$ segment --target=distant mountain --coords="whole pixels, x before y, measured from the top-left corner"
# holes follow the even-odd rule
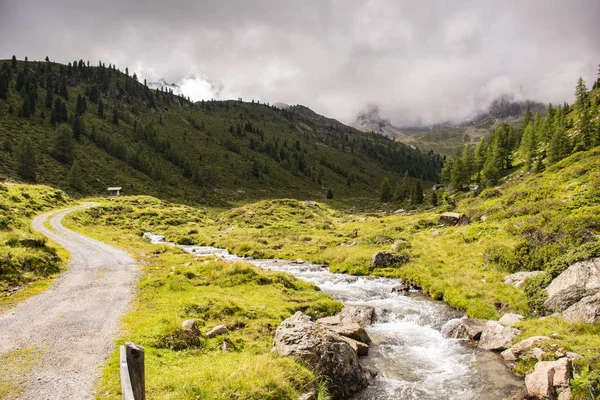
[[[440,154],[451,156],[457,155],[468,142],[475,143],[495,129],[499,124],[504,123],[515,125],[520,122],[528,104],[532,113],[540,112],[541,116],[545,114],[545,107],[542,103],[530,101],[515,101],[512,96],[505,95],[497,98],[489,105],[486,111],[480,113],[475,117],[461,123],[442,123],[434,125],[398,128],[407,134],[397,140],[425,151],[431,150]]]
[[[181,94],[181,90],[180,86],[175,83],[168,83],[164,78],[160,78],[159,80],[151,82],[147,82],[147,86],[152,89],[160,89],[161,87],[167,89],[172,89],[175,94]]]
[[[390,121],[381,117],[379,106],[370,103],[365,110],[359,113],[355,121],[350,125],[355,128],[364,132],[373,132],[394,139],[404,136],[408,134],[399,128],[395,127]]]

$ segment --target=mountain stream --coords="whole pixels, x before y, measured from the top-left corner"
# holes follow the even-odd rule
[[[392,288],[401,282],[397,279],[362,277],[332,273],[318,265],[280,260],[263,260],[243,258],[230,254],[227,250],[206,246],[176,245],[185,251],[200,256],[216,256],[232,261],[248,262],[264,269],[286,272],[320,287],[323,292],[346,304],[375,307],[375,316],[373,324],[365,329],[372,340],[367,357],[361,357],[361,364],[376,367],[380,374],[368,388],[354,396],[354,400],[430,399],[475,400],[500,400],[509,397],[524,386],[523,382],[511,373],[497,354],[476,348],[461,340],[444,338],[440,330],[450,320],[464,316],[441,301],[435,301],[418,292],[411,293],[407,296],[392,292]],[[162,236],[147,233],[143,235],[153,243],[174,244],[165,242]]]

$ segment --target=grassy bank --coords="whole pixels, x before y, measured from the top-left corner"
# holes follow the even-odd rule
[[[49,187],[37,185],[0,185],[0,310],[8,307],[27,297],[40,292],[48,288],[54,276],[65,266],[69,256],[65,250],[49,241],[31,228],[31,219],[37,214],[71,204],[71,200],[61,191]]]
[[[214,399],[292,399],[314,386],[318,388],[320,400],[327,398],[324,388],[312,371],[291,359],[278,357],[270,353],[274,331],[281,321],[300,309],[316,318],[336,313],[342,305],[320,292],[315,286],[298,280],[287,274],[266,272],[246,263],[230,263],[213,259],[198,259],[173,247],[153,245],[142,240],[139,231],[164,228],[167,232],[179,219],[181,232],[190,233],[186,225],[203,223],[205,212],[174,205],[167,205],[151,198],[132,198],[103,203],[115,207],[122,207],[119,213],[106,206],[76,213],[67,218],[66,224],[88,235],[127,249],[141,261],[143,273],[131,312],[126,315],[119,344],[128,339],[146,348],[146,378],[148,397],[156,399],[187,399],[191,398]],[[118,351],[114,351],[104,371],[97,398],[116,399],[120,397]],[[196,319],[201,332],[205,333],[216,325],[225,324],[229,330],[229,335],[210,338],[202,335],[196,340],[187,339],[180,328],[183,320]],[[135,229],[129,225],[132,210],[137,210],[139,219]],[[99,214],[112,223],[96,225]],[[225,340],[230,350],[222,351]]]

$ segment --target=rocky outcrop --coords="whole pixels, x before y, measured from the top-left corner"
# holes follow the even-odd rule
[[[545,273],[542,271],[523,271],[513,274],[509,275],[504,278],[504,283],[510,285],[514,286],[516,288],[521,288],[524,284],[527,278],[536,276]]]
[[[581,322],[585,322],[591,324],[600,322],[600,292],[592,296],[584,297],[576,303],[572,305],[564,311],[562,313],[563,318],[568,321]]]
[[[383,252],[378,252],[373,255],[371,261],[371,265],[375,268],[384,268],[392,266],[403,261],[401,258],[389,252],[385,252],[381,251]]]
[[[439,220],[439,224],[446,226],[462,226],[470,224],[470,219],[466,215],[458,213],[450,212],[446,212],[441,214]]]
[[[600,257],[595,259],[578,262],[572,265],[563,272],[556,278],[552,282],[546,289],[549,297],[543,305],[548,309],[555,312],[561,312],[567,309],[584,298],[593,296],[600,291]]]
[[[497,351],[502,351],[511,347],[513,341],[521,332],[520,330],[503,325],[496,321],[487,321],[487,322],[481,335],[480,341],[478,346],[483,349]]]
[[[291,317],[282,322],[276,331],[274,342],[274,349],[280,356],[291,356],[303,362],[325,377],[329,383],[329,389],[334,398],[339,399],[347,397],[367,386],[371,373],[360,365],[357,353],[349,343],[340,335],[332,331],[325,325],[312,322],[309,316],[301,312],[298,312]]]
[[[484,329],[486,322],[485,320],[468,318],[461,318],[463,319],[451,320],[442,328],[442,333],[445,338],[462,339],[475,340],[479,340]]]
[[[571,360],[565,357],[554,361],[541,361],[536,364],[533,372],[525,377],[525,381],[527,389],[529,395],[535,398],[555,400],[560,399],[569,399],[570,395],[569,382],[573,375]]]

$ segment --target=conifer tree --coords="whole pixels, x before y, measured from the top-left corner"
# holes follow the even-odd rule
[[[31,114],[30,103],[29,98],[26,96],[23,101],[21,109],[21,116],[24,118],[29,118],[30,114]]]
[[[440,179],[442,184],[447,185],[451,184],[452,174],[452,172],[455,160],[451,158],[447,158],[445,163],[441,171],[440,175]]]
[[[486,139],[482,138],[476,147],[474,157],[474,170],[475,174],[479,174],[483,168],[486,160],[486,156],[488,149],[488,143]]]
[[[451,179],[450,183],[455,189],[459,190],[463,190],[465,186],[469,183],[469,179],[467,170],[464,161],[462,157],[457,157],[454,162],[453,167],[451,173]]]
[[[74,160],[67,176],[67,181],[69,186],[76,191],[80,191],[83,187],[83,182],[81,169],[77,160]]]
[[[17,165],[17,169],[19,174],[23,179],[31,181],[35,181],[37,173],[37,164],[36,160],[35,153],[32,142],[28,137],[24,137],[19,143],[16,149],[15,156]]]
[[[120,124],[119,123],[118,118],[118,113],[116,107],[113,110],[112,123],[116,125]]]
[[[559,127],[556,127],[548,148],[548,163],[553,164],[559,161],[568,156],[571,152],[571,145],[569,139],[565,130]]]
[[[415,205],[418,204],[422,204],[424,201],[424,195],[423,191],[422,186],[419,180],[417,180],[412,191],[411,199],[411,203]]]
[[[74,154],[74,149],[73,134],[72,130],[67,126],[63,125],[59,127],[56,136],[54,145],[51,151],[51,155],[59,161],[66,164],[72,162]]]
[[[46,89],[45,107],[49,109],[53,108],[52,107],[53,102],[54,98],[51,90],[48,86]]]
[[[528,102],[526,105],[523,122],[522,124],[523,130],[532,122],[533,116],[531,112],[530,106]]]
[[[438,198],[437,193],[434,189],[432,192],[431,198],[431,202],[432,206],[437,207],[438,205]]]
[[[334,195],[332,189],[330,188],[327,189],[326,198],[328,199],[332,199]]]
[[[11,59],[11,65],[13,69],[16,69],[17,67],[17,60],[15,55],[13,55]]]
[[[468,178],[467,183],[470,182],[472,176],[475,172],[475,156],[473,148],[470,143],[466,143],[464,148],[462,157],[464,164],[465,171]]]
[[[389,181],[387,177],[383,179],[383,180],[380,187],[380,195],[379,200],[384,203],[388,202],[392,199],[392,195],[393,195],[391,186]]]
[[[86,129],[84,120],[82,116],[77,116],[73,119],[72,127],[73,133],[73,137],[78,141],[81,136],[86,134]]]
[[[100,118],[104,118],[104,107],[101,97],[98,101],[98,115]]]
[[[6,72],[4,70],[0,75],[0,99],[2,99],[6,100],[8,96],[9,84],[9,80]]]
[[[410,178],[408,174],[408,171],[405,171],[405,173],[400,183],[396,188],[393,196],[395,200],[402,202],[403,201],[407,199],[409,193],[410,183]]]

